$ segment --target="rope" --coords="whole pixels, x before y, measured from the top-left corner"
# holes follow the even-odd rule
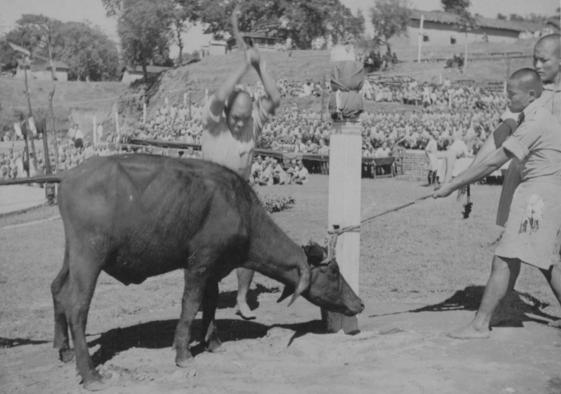
[[[347,226],[340,229],[338,225],[334,225],[332,230],[328,230],[328,234],[337,236],[346,232],[359,232],[362,224],[367,223],[375,219],[388,214],[405,208],[415,204],[426,199],[432,197],[432,192],[431,194],[423,196],[407,203],[398,206],[377,214],[361,220],[360,225]]]
[[[333,229],[328,230],[328,234],[327,245],[328,256],[336,256],[336,246],[338,238],[341,234],[348,232],[360,232],[361,225],[369,222],[375,219],[388,214],[405,208],[415,204],[416,203],[432,197],[432,192],[431,194],[423,196],[414,200],[396,207],[387,210],[372,216],[366,218],[362,220],[359,225],[348,226],[341,228],[337,225],[333,225]]]

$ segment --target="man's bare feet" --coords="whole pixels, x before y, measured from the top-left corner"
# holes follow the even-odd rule
[[[236,314],[246,320],[252,320],[256,318],[256,317],[255,313],[251,310],[247,304],[248,303],[241,303],[239,301],[236,307]]]
[[[470,322],[470,324],[466,326],[448,333],[447,336],[456,339],[485,339],[490,337],[490,332],[489,328],[481,329],[476,328],[474,324]]]
[[[548,323],[548,324],[550,327],[559,328],[561,329],[561,319],[557,319],[559,320],[554,320]]]

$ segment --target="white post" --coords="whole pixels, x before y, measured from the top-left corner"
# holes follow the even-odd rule
[[[146,124],[147,113],[147,109],[146,102],[143,102],[143,124]]]
[[[340,228],[360,225],[361,215],[361,181],[362,159],[362,139],[360,122],[335,122],[330,139],[329,172],[329,190],[328,223],[331,230],[336,224]],[[336,253],[342,274],[355,292],[359,293],[358,282],[360,247],[360,231],[353,231],[341,234],[338,239]]]
[[[421,60],[422,44],[424,36],[423,34],[424,16],[422,13],[421,15],[419,27],[418,44],[417,64],[421,62]]]
[[[186,108],[187,106],[187,93],[184,93],[183,96],[183,108]]]
[[[335,225],[340,229],[350,226],[359,226],[361,218],[361,181],[362,159],[362,144],[361,127],[359,122],[340,122],[336,121],[330,137],[329,170],[329,190],[328,219],[329,229],[334,229]],[[358,296],[359,290],[360,231],[360,229],[342,233],[338,238],[335,253],[341,273]],[[327,323],[329,331],[337,331],[342,328],[346,334],[358,330],[356,316],[349,317],[338,314],[327,313]]]

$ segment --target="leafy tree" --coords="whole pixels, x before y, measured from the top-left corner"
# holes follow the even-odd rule
[[[514,21],[524,21],[524,17],[520,15],[513,13],[512,12],[509,16],[509,20]]]
[[[55,48],[59,56],[69,67],[69,79],[87,80],[97,81],[114,79],[118,76],[119,70],[119,57],[116,45],[101,31],[84,23],[78,22],[69,22],[62,25],[59,32],[61,39],[60,47]]]
[[[166,62],[168,58],[168,44],[172,36],[171,28],[173,19],[174,5],[171,0],[154,1],[148,0],[122,0],[120,4],[118,22],[118,33],[121,39],[121,44],[124,58],[128,63],[141,65],[145,80],[148,80],[147,67],[150,63],[161,64]]]
[[[497,19],[502,20],[506,20],[507,18],[507,16],[501,13],[498,13],[496,17]]]
[[[441,3],[445,12],[451,12],[457,14],[467,11],[470,5],[470,0],[441,0]]]
[[[197,21],[200,17],[200,9],[198,1],[186,0],[175,0],[175,3],[173,7],[172,20],[172,28],[174,36],[174,40],[177,44],[179,48],[177,63],[178,64],[182,63],[184,42],[183,41],[182,34],[187,31],[192,27],[192,23]]]
[[[282,39],[291,38],[294,44],[301,48],[309,48],[313,39],[317,37],[330,35],[337,39],[347,34],[354,36],[360,35],[364,29],[364,18],[360,16],[353,16],[350,10],[338,0],[267,0],[264,4],[263,0],[242,0],[240,4],[242,9],[242,14],[239,19],[240,31],[264,31],[275,37]],[[231,32],[230,16],[236,3],[234,0],[227,0],[220,2],[213,0],[200,0],[201,21],[207,24],[206,32],[221,37]]]
[[[140,7],[140,8],[153,6],[150,10],[157,10],[163,18],[161,25],[161,37],[157,37],[153,40],[158,43],[158,48],[155,48],[157,55],[154,61],[160,63],[168,63],[170,59],[157,60],[165,51],[162,50],[163,37],[166,37],[168,43],[173,41],[179,46],[179,53],[177,63],[181,62],[184,44],[182,34],[190,29],[193,22],[199,21],[200,13],[200,0],[164,0],[160,1],[102,0],[107,16],[117,16],[119,23],[119,27],[122,24],[128,26],[124,30],[130,29],[133,23],[129,20],[128,22],[122,19],[124,15],[130,13],[130,7]],[[146,12],[142,12],[143,16],[139,23],[143,23],[146,16]]]
[[[36,55],[44,57],[46,53],[45,49],[48,43],[52,46],[56,45],[58,40],[58,31],[63,22],[42,15],[28,14],[24,14],[16,23],[16,27],[7,33],[5,39],[27,49],[31,53],[32,57]]]
[[[388,52],[391,52],[391,47],[389,43],[390,37],[397,36],[407,33],[407,28],[410,16],[410,13],[407,0],[376,0],[375,6],[370,9],[371,20],[374,27],[374,40],[385,43]]]
[[[6,34],[4,45],[0,46],[0,61],[9,67],[17,67],[17,59],[22,56],[7,46],[7,42],[11,42],[23,47],[31,52],[33,58],[46,61],[50,59],[62,61],[69,65],[69,79],[83,79],[98,80],[115,78],[118,73],[118,53],[115,44],[104,34],[98,30],[84,23],[72,22],[65,23],[42,15],[24,14],[16,23],[16,27]]]

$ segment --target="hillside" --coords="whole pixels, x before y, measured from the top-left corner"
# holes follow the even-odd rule
[[[471,44],[469,53],[471,57],[465,73],[444,68],[444,61],[426,61],[419,64],[415,62],[418,50],[402,39],[396,41],[393,48],[401,61],[392,70],[377,74],[386,76],[397,75],[409,76],[421,81],[438,81],[441,77],[453,80],[463,80],[470,79],[478,82],[503,81],[509,68],[512,72],[519,67],[531,66],[531,49],[534,41],[522,41],[513,44],[481,43]],[[149,90],[149,115],[163,105],[167,96],[169,103],[181,103],[184,99],[184,95],[191,95],[192,102],[199,102],[204,98],[206,88],[211,93],[233,68],[243,60],[239,51],[227,55],[207,57],[196,63],[169,71],[162,75]],[[267,65],[277,80],[282,79],[301,82],[311,80],[318,82],[329,74],[329,51],[293,51],[290,57],[287,52],[263,52],[262,56],[266,59]],[[450,46],[444,47],[424,47],[423,54],[441,60],[463,52],[463,47],[458,47],[456,51],[451,51]],[[241,82],[250,84],[256,81],[256,73],[251,73]],[[517,57],[507,60],[501,53],[517,53]],[[319,107],[319,103],[308,100],[301,105]],[[301,99],[291,100],[299,105]]]
[[[470,45],[470,60],[466,73],[460,73],[456,70],[445,69],[443,59],[462,53],[464,47],[423,47],[423,56],[441,60],[416,63],[417,49],[402,37],[391,43],[401,62],[388,71],[376,74],[386,76],[409,76],[421,81],[438,81],[445,78],[452,80],[503,81],[508,71],[531,65],[531,50],[534,41],[521,41],[513,44],[479,43]],[[98,121],[103,122],[105,130],[113,130],[114,126],[111,113],[113,104],[119,101],[119,111],[126,118],[122,121],[132,127],[142,118],[142,106],[139,97],[146,87],[140,84],[129,86],[116,82],[91,82],[58,82],[54,101],[57,119],[57,128],[64,130],[68,127],[68,118],[71,114],[87,135],[91,130],[91,119],[95,115]],[[148,112],[150,118],[167,100],[171,105],[186,102],[201,103],[205,95],[205,91],[212,92],[233,68],[242,62],[241,52],[234,52],[226,55],[207,57],[196,63],[170,70],[160,75],[147,89],[149,101]],[[319,82],[329,74],[329,51],[298,51],[288,52],[263,52],[262,55],[275,78],[302,83],[309,80]],[[22,81],[9,78],[0,78],[0,131],[11,130],[20,112],[27,113],[27,104]],[[37,116],[46,111],[51,82],[32,80],[30,84],[33,109]],[[283,101],[283,105],[297,105],[301,108],[320,109],[321,103],[317,98],[294,98]],[[258,79],[253,71],[241,82],[251,84]],[[517,57],[507,60],[500,53],[518,53]],[[385,109],[393,104],[384,104]],[[382,105],[375,103],[375,109]]]
[[[127,90],[127,86],[118,82],[85,82],[73,81],[71,82],[57,82],[54,100],[55,113],[57,120],[57,127],[67,129],[68,118],[72,110],[79,111],[92,111],[98,113],[110,114],[112,106]],[[19,113],[28,114],[27,98],[24,93],[24,80],[10,78],[0,78],[0,132],[13,129],[13,124],[19,117]],[[30,80],[31,102],[35,116],[40,117],[48,111],[48,98],[52,83],[48,81]]]

